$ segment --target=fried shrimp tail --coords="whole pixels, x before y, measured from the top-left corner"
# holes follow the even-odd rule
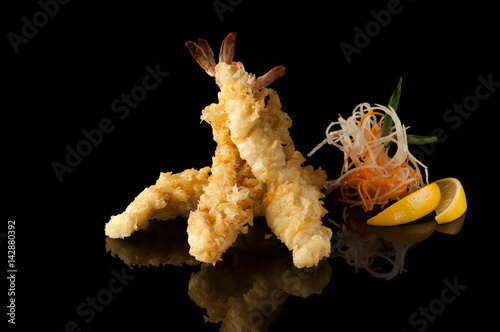
[[[264,212],[270,228],[293,253],[294,263],[297,267],[308,267],[317,265],[322,258],[329,255],[332,230],[322,225],[321,219],[326,213],[321,200],[323,195],[320,191],[326,180],[326,175],[323,171],[301,166],[305,159],[301,153],[296,151],[288,130],[291,125],[291,119],[281,109],[281,105],[277,93],[266,87],[285,74],[285,66],[276,66],[266,74],[258,78],[254,75],[246,72],[241,62],[233,62],[235,34],[230,34],[223,42],[220,60],[214,69],[203,64],[212,62],[205,60],[206,52],[200,52],[192,43],[188,48],[197,61],[209,74],[215,73],[216,81],[220,88],[218,104],[228,117],[224,122],[229,130],[231,140],[237,148],[239,155],[249,166],[254,176],[266,186],[263,203]]]
[[[281,105],[275,92],[266,88],[256,92],[247,82],[246,73],[238,68],[220,65],[216,69],[217,78],[221,84],[222,96],[227,99],[228,126],[231,131],[231,138],[238,148],[241,156],[249,164],[255,177],[266,184],[267,190],[264,202],[266,218],[269,226],[282,242],[293,252],[294,264],[298,267],[308,267],[317,265],[322,258],[329,255],[330,249],[331,230],[323,225],[321,219],[327,211],[322,206],[320,186],[326,179],[324,172],[305,169],[300,165],[305,159],[294,147],[288,131],[291,121],[287,114],[281,111]],[[238,86],[238,89],[228,87]]]
[[[326,174],[323,170],[303,165],[305,158],[295,147],[289,132],[292,122],[289,116],[281,110],[281,104],[277,93],[267,87],[285,74],[285,65],[276,66],[260,77],[248,73],[241,62],[234,61],[236,34],[231,32],[222,43],[217,64],[212,49],[206,40],[200,38],[197,42],[189,41],[184,43],[192,56],[208,75],[214,77],[219,89],[218,102],[207,106],[202,113],[202,119],[210,124],[217,147],[212,160],[212,166],[198,170],[187,170],[178,174],[162,173],[156,184],[141,192],[122,214],[112,217],[105,227],[106,235],[113,239],[127,237],[137,230],[146,228],[151,219],[170,219],[180,216],[189,217],[187,229],[190,252],[198,261],[214,264],[222,259],[223,253],[234,244],[239,234],[248,232],[255,216],[265,216],[270,228],[292,253],[294,265],[299,268],[317,266],[322,259],[330,254],[331,230],[323,225],[321,220],[326,212],[322,201],[323,195],[321,191],[326,182]]]
[[[167,173],[161,173],[159,178],[155,184],[145,189],[130,204],[123,213],[111,217],[110,221],[105,225],[105,232],[108,237],[113,238],[122,238],[127,237],[137,230],[147,228],[151,219],[160,219],[162,220],[173,219],[179,216],[187,217],[190,211],[196,209],[197,203],[204,189],[208,182],[210,167],[206,167],[199,170],[189,169],[177,174]]]
[[[235,51],[236,33],[232,33],[228,34],[223,41],[221,45],[220,53],[219,58],[219,62],[224,62],[228,64],[232,63]]]
[[[248,225],[252,225],[255,210],[258,214],[262,194],[263,184],[256,180],[251,173],[250,169],[240,157],[238,149],[231,140],[229,130],[226,125],[227,119],[223,104],[212,104],[203,110],[202,119],[210,124],[212,128],[214,140],[218,143],[213,161],[209,182],[200,198],[197,209],[190,214],[188,221],[188,241],[190,245],[190,254],[200,261],[213,264],[220,260],[222,255],[234,242],[239,234],[248,232]],[[198,44],[191,42],[186,44],[192,55],[211,77],[216,67],[213,52],[205,40],[199,39]],[[231,64],[234,54],[235,33],[231,33],[224,40],[222,44],[219,59],[220,63]]]
[[[188,49],[193,57],[198,63],[207,73],[207,74],[211,76],[215,76],[215,64],[213,60],[213,53],[211,49],[206,41],[200,38],[198,45],[194,42],[190,41],[186,42],[185,44]]]
[[[285,72],[286,68],[284,65],[280,65],[273,68],[264,75],[250,82],[253,89],[260,90],[268,86],[276,80],[281,77],[285,75]]]

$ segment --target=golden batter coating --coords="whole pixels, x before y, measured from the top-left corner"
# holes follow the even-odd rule
[[[204,188],[208,183],[210,167],[205,167],[199,170],[189,169],[177,174],[167,173],[161,173],[159,178],[155,184],[145,189],[130,204],[123,213],[111,217],[110,221],[105,225],[105,232],[108,237],[113,238],[122,238],[130,236],[133,232],[139,229],[144,229],[148,226],[151,219],[157,219],[164,220],[173,219],[179,216],[187,217],[190,211],[196,209],[198,201],[202,193]]]
[[[252,225],[254,214],[254,206],[261,200],[263,184],[254,178],[249,169],[239,155],[238,150],[230,139],[229,130],[224,124],[228,118],[220,105],[214,104],[206,107],[201,118],[212,125],[214,138],[217,143],[217,147],[212,166],[212,174],[209,178],[209,182],[200,198],[198,208],[190,214],[188,221],[188,241],[191,247],[190,254],[200,261],[214,264],[221,259],[222,254],[233,244],[239,234],[248,232],[248,225]]]
[[[206,167],[199,171],[188,170],[178,174],[163,173],[155,185],[146,189],[129,205],[124,213],[113,217],[106,226],[106,234],[113,238],[124,238],[136,230],[146,228],[151,218],[170,219],[180,216],[189,216],[187,229],[190,254],[200,261],[213,264],[220,260],[223,253],[233,244],[240,233],[246,233],[253,222],[254,216],[265,216],[270,228],[292,253],[295,266],[299,268],[317,266],[322,258],[330,254],[331,230],[323,225],[321,219],[326,212],[323,206],[321,190],[326,182],[326,173],[320,169],[316,170],[311,166],[301,166],[305,161],[304,156],[296,150],[289,132],[292,122],[288,115],[282,111],[278,93],[266,87],[285,73],[285,66],[276,66],[260,78],[248,73],[241,62],[233,62],[236,34],[232,33],[223,40],[218,64],[216,64],[213,52],[205,40],[199,38],[198,43],[190,42],[185,43],[191,54],[209,75],[215,77],[220,90],[217,103],[203,109],[202,118],[211,125],[217,147],[211,168]]]
[[[330,241],[332,234],[330,229],[322,225],[321,219],[326,213],[321,200],[323,196],[320,190],[326,180],[326,175],[322,170],[314,171],[311,167],[305,168],[301,166],[305,159],[301,153],[295,150],[288,129],[291,125],[291,120],[286,113],[282,112],[278,95],[272,90],[265,87],[284,74],[285,66],[277,66],[260,78],[246,72],[241,62],[231,62],[234,52],[235,34],[230,34],[223,42],[219,64],[215,65],[212,52],[206,41],[200,39],[198,44],[191,42],[185,43],[192,55],[210,76],[214,76],[220,88],[218,107],[227,114],[227,118],[220,117],[218,122],[214,121],[210,124],[214,127],[226,125],[229,129],[231,140],[237,148],[240,156],[249,165],[254,176],[266,185],[266,190],[263,203],[266,218],[271,229],[293,252],[294,262],[297,267],[308,267],[317,265],[319,261],[330,253]]]
[[[330,253],[331,230],[323,225],[321,219],[326,213],[321,200],[323,196],[320,190],[326,179],[325,173],[320,170],[315,172],[309,168],[304,169],[301,165],[305,159],[301,153],[296,151],[288,131],[292,121],[281,109],[281,105],[277,93],[265,87],[258,91],[252,86],[252,76],[241,68],[220,62],[215,69],[217,82],[221,89],[218,103],[223,105],[228,117],[227,125],[230,130],[232,140],[237,147],[242,158],[247,162],[256,178],[265,183],[267,191],[264,200],[265,214],[269,227],[287,247],[293,251],[294,264],[298,267],[309,267],[317,265],[319,261]]]

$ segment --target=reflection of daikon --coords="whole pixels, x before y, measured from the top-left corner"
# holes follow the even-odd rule
[[[379,236],[372,229],[373,227],[367,225],[366,220],[372,213],[367,213],[359,206],[352,208],[344,206],[342,211],[341,217],[338,223],[328,217],[328,220],[338,229],[334,235],[334,241],[332,247],[332,257],[339,257],[344,259],[348,265],[354,267],[357,273],[360,269],[364,269],[376,278],[383,278],[387,280],[391,279],[403,272],[406,253],[411,245],[394,243]],[[392,269],[388,270],[378,264],[383,261],[388,262]]]

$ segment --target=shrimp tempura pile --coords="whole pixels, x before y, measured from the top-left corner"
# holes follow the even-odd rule
[[[122,237],[130,235],[131,231],[147,227],[150,217],[156,215],[156,209],[164,210],[169,208],[169,198],[177,206],[171,214],[182,215],[185,211],[177,207],[190,208],[193,199],[199,200],[197,206],[189,214],[187,231],[191,254],[199,261],[215,264],[241,233],[246,233],[255,216],[265,216],[270,228],[292,253],[294,265],[299,268],[316,266],[322,258],[330,254],[330,240],[333,232],[322,224],[321,218],[327,213],[323,206],[321,189],[326,183],[326,173],[320,169],[314,170],[312,166],[301,166],[305,159],[301,153],[296,151],[288,130],[292,121],[281,109],[281,104],[277,93],[266,87],[284,74],[285,66],[277,66],[261,77],[246,72],[241,62],[233,62],[236,33],[231,33],[223,41],[217,65],[213,52],[205,40],[199,39],[197,43],[187,41],[186,45],[194,58],[210,76],[214,76],[220,89],[219,102],[208,106],[203,110],[201,119],[211,124],[217,147],[208,179],[206,179],[204,170],[190,170],[188,178],[181,173],[180,177],[200,189],[192,191],[193,197],[176,197],[180,193],[186,193],[185,183],[173,181],[168,189],[155,190],[147,196],[141,193],[122,215],[112,217],[106,228],[106,234],[111,237]],[[138,207],[145,207],[143,213],[130,213]]]

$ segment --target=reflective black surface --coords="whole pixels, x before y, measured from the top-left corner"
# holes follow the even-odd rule
[[[34,325],[54,331],[125,331],[178,330],[217,331],[223,326],[266,326],[271,331],[331,330],[444,331],[471,324],[479,330],[495,319],[496,279],[496,170],[493,163],[500,81],[494,4],[458,3],[440,5],[419,1],[384,1],[342,4],[333,9],[320,3],[245,1],[228,1],[110,4],[54,1],[8,2],[2,5],[3,52],[2,81],[4,199],[0,243],[4,280],[2,292],[3,322],[10,329],[24,330]],[[160,172],[174,172],[210,165],[215,148],[210,126],[199,119],[202,109],[217,100],[218,87],[192,59],[183,42],[203,37],[217,50],[222,39],[231,31],[238,32],[235,59],[243,62],[247,70],[261,75],[276,65],[286,64],[287,74],[272,85],[294,122],[290,131],[297,149],[305,155],[324,138],[324,129],[341,114],[347,117],[359,102],[386,103],[401,75],[404,80],[398,114],[412,133],[438,136],[438,143],[412,148],[412,152],[429,167],[431,181],[450,176],[460,179],[467,193],[468,211],[458,234],[459,223],[441,227],[426,219],[394,230],[367,228],[348,218],[341,208],[328,200],[329,213],[322,221],[336,233],[332,243],[336,250],[315,269],[300,271],[291,266],[291,254],[272,235],[269,239],[264,220],[256,220],[256,226],[215,267],[197,264],[188,254],[184,219],[152,224],[152,228],[123,241],[106,239],[103,227],[110,217],[123,211],[138,193],[155,182]],[[306,162],[326,170],[330,178],[338,177],[343,160],[341,153],[326,145]],[[16,220],[16,269],[15,296],[7,295],[9,289],[7,220]],[[6,307],[13,296],[16,303],[16,326],[7,323]],[[356,244],[369,242],[370,246],[354,251]],[[341,238],[342,230],[352,232],[348,240]]]
[[[223,261],[215,265],[201,264],[199,270],[190,276],[187,296],[198,306],[206,310],[205,321],[215,323],[222,323],[220,328],[228,330],[267,330],[269,326],[282,312],[282,306],[290,296],[306,298],[314,294],[320,294],[330,281],[332,270],[330,263],[325,259],[317,267],[299,270],[293,264],[288,251],[271,233],[264,220],[255,220],[255,224],[246,235],[241,235],[233,247],[224,254]],[[182,219],[154,222],[149,229],[124,240],[106,239],[106,250],[130,266],[158,266],[162,264],[173,265],[200,265],[188,253],[186,233],[186,221]]]
[[[380,228],[375,234],[373,228],[366,226],[366,214],[360,209],[352,209],[342,206],[342,217],[338,223],[329,218],[335,232],[332,244],[332,254],[317,266],[312,268],[298,269],[293,265],[290,253],[271,232],[264,218],[257,218],[247,234],[241,234],[236,243],[222,256],[222,261],[214,265],[197,262],[189,253],[186,231],[186,220],[182,218],[165,221],[152,221],[148,229],[134,233],[131,237],[124,239],[106,239],[106,251],[131,268],[140,267],[154,269],[164,265],[183,266],[197,266],[189,279],[187,296],[204,312],[203,321],[219,325],[222,330],[239,331],[267,331],[272,323],[286,313],[284,308],[288,299],[319,297],[332,280],[333,266],[344,264],[351,266],[356,273],[361,273],[367,278],[391,280],[405,271],[406,254],[413,246],[431,236],[429,224],[437,225],[432,216],[401,226]],[[462,290],[469,288],[461,281],[444,279],[443,283],[452,292],[443,301],[453,302]],[[464,216],[457,220],[440,227],[454,234],[466,220]],[[410,325],[421,324],[416,316],[409,320]],[[440,302],[435,301],[436,311],[440,310]],[[450,282],[456,287],[451,289]]]

